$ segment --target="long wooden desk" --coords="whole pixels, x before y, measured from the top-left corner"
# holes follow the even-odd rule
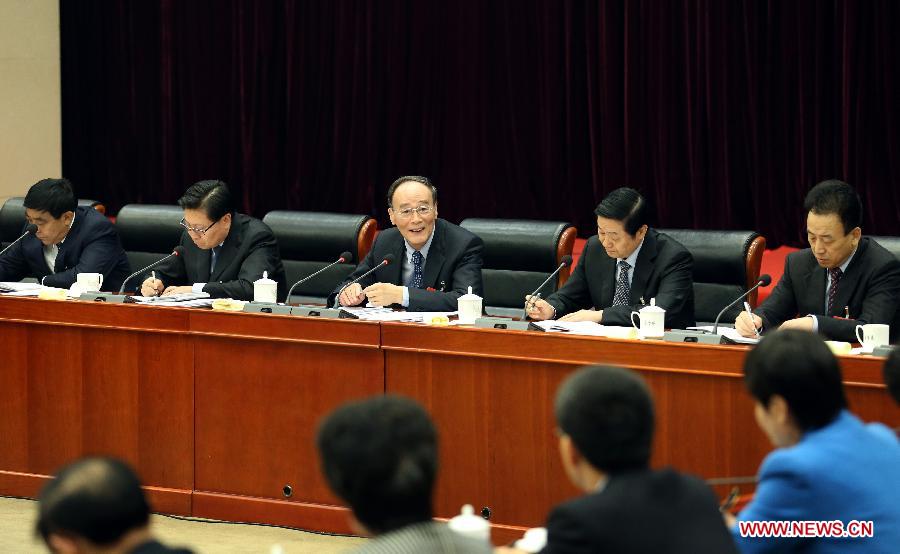
[[[346,514],[321,478],[314,442],[318,419],[343,401],[386,392],[405,394],[420,400],[433,415],[440,433],[441,467],[436,499],[436,515],[451,518],[465,502],[490,512],[497,541],[520,535],[522,528],[542,524],[550,506],[577,493],[567,481],[558,458],[553,430],[553,396],[560,381],[579,365],[605,362],[633,368],[644,374],[654,392],[658,416],[653,465],[671,465],[706,478],[753,475],[770,446],[753,421],[751,400],[742,387],[741,365],[747,348],[629,341],[535,333],[215,312],[204,310],[46,301],[0,297],[0,335],[3,357],[0,379],[0,494],[33,496],[58,466],[86,454],[112,454],[135,464],[158,511],[242,521],[258,521],[333,532],[347,532]],[[882,384],[881,359],[864,356],[841,359],[851,408],[866,419],[900,424],[900,411],[893,405]]]

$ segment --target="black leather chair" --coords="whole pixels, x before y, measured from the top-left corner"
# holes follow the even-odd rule
[[[354,256],[350,263],[337,265],[297,287],[288,303],[325,304],[327,297],[337,285],[351,273],[362,258],[366,256],[371,248],[377,229],[377,222],[369,216],[322,212],[290,211],[271,211],[262,219],[272,230],[277,240],[289,287],[301,279],[335,261],[346,250]]]
[[[25,216],[24,197],[9,197],[0,208],[0,251],[21,235],[25,222]],[[101,203],[95,200],[87,199],[78,199],[78,206],[92,207],[101,213],[105,214],[105,206]]]
[[[122,207],[117,216],[115,223],[131,266],[134,271],[146,266],[170,254],[173,248],[178,245],[184,228],[179,224],[184,211],[176,205],[130,204]],[[138,285],[137,277],[128,285]]]
[[[461,226],[482,238],[484,245],[482,277],[484,286],[484,308],[487,315],[512,316],[521,316],[526,296],[541,284],[558,266],[563,255],[571,255],[578,230],[569,223],[562,222],[531,220],[470,218],[461,222]],[[571,267],[562,269],[557,279],[547,284],[541,292],[544,297],[557,290],[569,278]]]
[[[704,230],[658,229],[684,245],[693,256],[693,267],[695,314],[698,325],[711,324],[722,309],[757,282],[766,243],[765,238],[753,231],[718,231]],[[741,302],[722,316],[721,323],[733,323],[742,307]],[[754,307],[757,303],[757,294],[755,290],[746,300]]]
[[[870,238],[891,252],[896,257],[900,260],[900,237],[888,236],[870,236]]]

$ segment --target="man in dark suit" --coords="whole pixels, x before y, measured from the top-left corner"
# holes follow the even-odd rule
[[[24,200],[27,223],[36,225],[36,232],[23,238],[0,258],[0,281],[18,281],[26,277],[32,277],[42,281],[45,286],[68,288],[76,281],[78,273],[103,273],[103,289],[117,291],[130,272],[130,267],[117,232],[111,222],[93,208],[79,207],[70,182],[66,179],[43,179],[30,188]]]
[[[557,391],[555,406],[561,459],[570,481],[587,494],[554,507],[547,521],[547,543],[542,553],[588,553],[605,552],[628,553],[729,553],[737,551],[719,511],[718,503],[711,489],[699,479],[681,474],[671,469],[652,470],[648,468],[654,428],[653,400],[644,381],[634,372],[617,367],[595,366],[583,368],[568,378]]]
[[[870,323],[890,324],[891,341],[896,341],[900,336],[900,261],[875,241],[861,236],[862,204],[858,195],[849,184],[829,179],[818,184],[809,191],[803,204],[807,215],[807,237],[811,248],[788,255],[782,278],[771,294],[754,312],[753,317],[743,311],[736,319],[735,327],[743,336],[752,337],[760,330],[771,330],[779,327],[817,331],[828,339],[856,342],[855,326]]]
[[[161,265],[156,271],[156,280],[152,275],[143,281],[140,292],[145,296],[167,295],[189,292],[205,292],[214,298],[227,297],[243,300],[253,300],[253,282],[263,277],[264,272],[278,284],[278,299],[283,300],[286,294],[286,279],[277,243],[271,229],[260,220],[235,212],[231,193],[226,183],[218,180],[199,181],[191,186],[178,201],[185,214],[180,224],[185,228],[180,244],[183,248],[183,254]]]
[[[405,176],[396,180],[389,188],[387,196],[389,218],[396,227],[380,232],[369,253],[347,280],[335,289],[329,298],[329,306],[336,301],[343,306],[357,306],[367,301],[376,306],[399,306],[411,311],[453,311],[457,309],[457,299],[471,287],[474,294],[482,296],[482,240],[470,232],[437,217],[437,189],[428,178],[418,176]],[[360,282],[346,285],[381,263],[387,254],[393,255],[395,261],[381,267]]]
[[[656,305],[666,310],[665,327],[684,328],[695,325],[692,274],[693,260],[691,254],[677,241],[648,227],[649,212],[646,200],[634,189],[622,187],[613,191],[596,207],[598,234],[587,241],[582,256],[571,277],[561,289],[546,299],[526,298],[526,312],[531,319],[543,320],[560,318],[564,321],[592,321],[608,325],[631,326],[631,311],[638,310],[654,298]]]
[[[137,476],[125,463],[111,458],[95,457],[81,459],[66,466],[43,488],[39,498],[39,514],[36,528],[51,552],[70,553],[189,554],[191,550],[166,547],[154,538],[149,527],[150,509]]]

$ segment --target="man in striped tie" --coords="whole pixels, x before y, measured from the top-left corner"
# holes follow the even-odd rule
[[[856,326],[872,323],[890,324],[891,343],[897,341],[900,336],[900,263],[895,256],[875,241],[861,235],[863,209],[859,194],[848,184],[838,180],[827,180],[816,185],[807,194],[804,205],[807,216],[807,236],[810,248],[788,255],[782,277],[770,296],[754,311],[753,316],[743,312],[736,318],[735,327],[744,336],[755,336],[757,330],[767,331],[778,327],[817,331],[829,339],[856,343]]]
[[[545,299],[526,298],[527,315],[533,320],[560,319],[566,321],[592,321],[608,325],[631,326],[631,313],[656,298],[656,305],[666,310],[665,327],[682,328],[695,325],[692,279],[693,257],[683,246],[672,238],[649,227],[650,212],[646,199],[635,190],[623,187],[612,191],[596,208],[598,234],[587,241],[581,258],[567,283],[558,291]]]

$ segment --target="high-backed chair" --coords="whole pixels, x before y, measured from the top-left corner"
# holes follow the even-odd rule
[[[115,224],[132,268],[135,271],[152,263],[170,254],[174,247],[178,245],[184,228],[180,224],[184,211],[177,205],[129,204],[122,207],[117,216]],[[136,277],[129,285],[138,283]]]
[[[896,257],[900,260],[900,237],[890,236],[870,236],[870,238],[891,252]]]
[[[683,244],[693,256],[693,266],[695,318],[699,325],[713,322],[720,311],[741,294],[757,283],[766,242],[764,237],[753,231],[688,230],[680,229],[657,229]],[[723,315],[720,323],[733,323],[742,307],[741,302]],[[755,308],[757,302],[757,294],[755,290],[746,300]]]
[[[24,197],[9,197],[0,208],[0,250],[6,246],[21,235],[25,222],[25,216]],[[87,199],[79,199],[77,204],[81,207],[92,207],[101,213],[105,214],[105,206],[101,203],[95,200]]]
[[[327,297],[337,285],[345,279],[370,250],[377,231],[377,221],[365,215],[299,211],[271,211],[262,219],[272,230],[277,240],[289,287],[301,279],[337,260],[342,252],[347,251],[353,255],[352,262],[335,266],[297,287],[288,303],[325,304]]]
[[[558,266],[563,256],[571,255],[578,229],[564,222],[531,220],[470,218],[461,222],[461,226],[482,238],[484,244],[482,277],[484,286],[484,305],[487,315],[521,316],[526,296],[535,290]],[[545,298],[564,284],[570,275],[571,266],[560,271],[558,278],[547,284],[541,292]]]

